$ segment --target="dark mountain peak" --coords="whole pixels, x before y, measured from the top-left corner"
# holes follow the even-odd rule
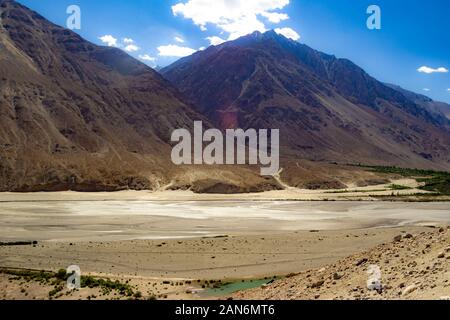
[[[263,33],[256,31],[250,34],[241,37],[235,40],[224,43],[222,46],[231,46],[235,45],[240,46],[248,46],[263,45],[267,46],[271,44],[278,44],[282,46],[288,46],[293,40],[289,39],[273,30],[270,30]]]
[[[249,128],[281,128],[283,140],[281,144],[287,148],[287,152],[311,159],[343,160],[349,154],[354,162],[357,157],[361,163],[372,163],[376,158],[382,163],[396,163],[401,157],[403,164],[428,162],[431,158],[447,166],[445,155],[440,151],[448,147],[450,139],[447,119],[410,99],[401,92],[378,81],[349,59],[339,59],[282,36],[272,30],[265,33],[256,32],[197,53],[161,70],[162,74],[182,91],[197,107],[200,112],[206,115],[220,128],[240,127]],[[393,155],[392,149],[403,150]]]
[[[263,36],[262,37],[263,41],[275,41],[284,44],[288,43],[291,44],[299,44],[299,42],[293,40],[289,38],[288,38],[280,33],[277,33],[274,29],[267,31],[261,35]]]
[[[271,40],[280,40],[283,38],[288,39],[283,36],[284,35],[279,34],[272,29],[272,30],[267,31],[262,33],[258,31],[256,31],[249,35],[255,39],[264,41]]]

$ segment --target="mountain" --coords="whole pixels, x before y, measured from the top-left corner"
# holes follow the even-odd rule
[[[285,166],[293,161],[304,159],[316,162],[360,163],[378,165],[392,165],[449,170],[450,166],[450,122],[441,112],[432,112],[403,93],[376,80],[351,61],[325,54],[270,31],[262,34],[258,32],[218,46],[213,46],[182,59],[163,69],[161,73],[170,81],[197,107],[197,111],[208,116],[220,128],[238,127],[249,128],[279,128]]]
[[[75,33],[50,23],[38,14],[13,1],[0,0],[0,191],[49,191],[54,190],[109,191],[125,189],[155,189],[173,182],[196,188],[202,192],[203,188],[214,191],[215,184],[208,180],[216,174],[204,169],[192,174],[192,168],[175,168],[170,161],[171,147],[169,138],[174,129],[192,127],[194,120],[203,120],[207,126],[208,120],[194,111],[192,106],[185,103],[177,89],[155,71],[116,48],[100,47],[86,41]],[[228,176],[228,180],[238,184],[246,177],[253,185],[265,187],[271,183],[245,168],[246,174],[229,172],[221,175]]]
[[[443,115],[450,120],[450,105],[446,103],[442,102],[438,102],[433,100],[427,96],[415,93],[402,88],[399,86],[391,84],[385,84],[388,86],[402,93],[409,99],[413,101],[424,108],[437,115]]]
[[[364,94],[364,88],[351,91],[354,80],[332,82],[332,74],[337,79],[349,70],[331,63],[334,58],[319,53],[273,34],[254,34],[181,60],[164,72],[184,93],[154,70],[119,49],[94,45],[73,32],[48,22],[45,18],[12,0],[0,0],[0,191],[50,191],[61,190],[96,191],[178,189],[190,189],[196,192],[221,193],[253,192],[283,188],[283,184],[311,188],[335,188],[353,184],[363,185],[379,183],[385,178],[359,168],[336,164],[334,158],[343,163],[370,163],[373,156],[380,163],[405,163],[425,167],[447,168],[448,138],[446,119],[437,113],[431,113],[398,92],[360,75],[378,90]],[[170,159],[171,150],[170,135],[174,129],[192,128],[194,120],[202,120],[206,127],[220,125],[282,128],[283,181],[259,175],[260,166],[174,166]],[[406,100],[404,104],[390,102],[391,96]],[[181,82],[175,80],[177,74],[182,78]],[[428,145],[423,142],[426,131]],[[384,121],[389,125],[385,128],[380,124]]]
[[[0,190],[57,190],[71,188],[85,190],[105,190],[121,188],[152,188],[166,166],[159,155],[162,150],[170,150],[167,142],[172,128],[191,124],[194,118],[199,118],[180,98],[178,91],[152,69],[132,58],[119,49],[99,47],[84,40],[75,33],[52,24],[42,17],[13,1],[0,0],[0,72],[1,76],[0,97],[0,178]]]

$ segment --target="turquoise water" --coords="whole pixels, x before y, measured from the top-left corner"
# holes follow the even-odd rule
[[[229,295],[239,291],[244,290],[261,287],[263,285],[267,284],[274,279],[259,279],[257,280],[249,280],[237,281],[232,283],[228,283],[221,285],[217,288],[209,288],[199,294],[202,296],[207,297],[212,297]]]

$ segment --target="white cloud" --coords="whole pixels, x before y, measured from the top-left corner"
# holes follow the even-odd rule
[[[241,18],[230,23],[222,26],[222,29],[229,34],[228,40],[234,40],[240,37],[251,33],[255,31],[263,32],[267,31],[265,25],[255,16],[250,15],[250,16],[241,17]]]
[[[133,44],[131,44],[127,45],[124,49],[126,50],[124,51],[131,52],[135,52],[141,49],[137,46]]]
[[[171,7],[174,15],[183,17],[191,20],[204,31],[207,30],[207,25],[211,24],[221,29],[229,34],[228,40],[233,40],[241,36],[257,31],[263,32],[267,31],[265,24],[261,20],[262,17],[267,19],[273,23],[278,23],[289,18],[285,13],[277,12],[289,4],[291,0],[217,0],[213,1],[199,0],[183,0],[183,1]]]
[[[450,91],[450,88],[448,88],[447,91]]]
[[[124,38],[123,41],[125,44],[130,44],[134,43],[134,40],[130,38]]]
[[[208,40],[210,43],[210,45],[216,46],[221,44],[227,41],[217,36],[210,36],[212,37],[207,37],[206,40]]]
[[[172,45],[161,46],[157,48],[160,56],[171,57],[183,57],[188,56],[196,52],[197,51],[193,49],[188,47],[184,47],[176,45],[170,44]]]
[[[423,88],[423,90],[427,92],[432,91],[428,88]]]
[[[117,47],[117,39],[115,38],[111,35],[105,35],[99,38],[101,41],[111,47]]]
[[[156,61],[156,58],[151,56],[147,54],[143,54],[145,55],[141,55],[137,56],[139,57],[139,59],[146,61],[152,62]]]
[[[173,39],[177,42],[179,43],[183,43],[186,41],[182,38],[177,36]]]
[[[294,30],[290,28],[277,28],[274,30],[275,32],[295,41],[299,40],[301,38],[299,34]]]
[[[419,68],[418,67],[417,71],[423,73],[429,74],[436,73],[446,73],[449,71],[446,68],[442,67],[436,68],[432,68],[427,66],[423,66]]]
[[[288,15],[284,13],[268,12],[265,12],[261,14],[261,15],[268,19],[271,23],[277,24],[281,22],[282,21],[290,19]]]

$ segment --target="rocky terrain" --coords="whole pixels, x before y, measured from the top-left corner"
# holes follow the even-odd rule
[[[415,234],[407,233],[398,234],[392,242],[380,245],[373,249],[352,256],[321,268],[299,273],[261,288],[238,293],[233,296],[237,299],[341,299],[439,299],[450,300],[450,227],[441,227]],[[381,273],[380,282],[369,280],[374,275],[367,272],[375,270],[372,266],[378,266]]]

